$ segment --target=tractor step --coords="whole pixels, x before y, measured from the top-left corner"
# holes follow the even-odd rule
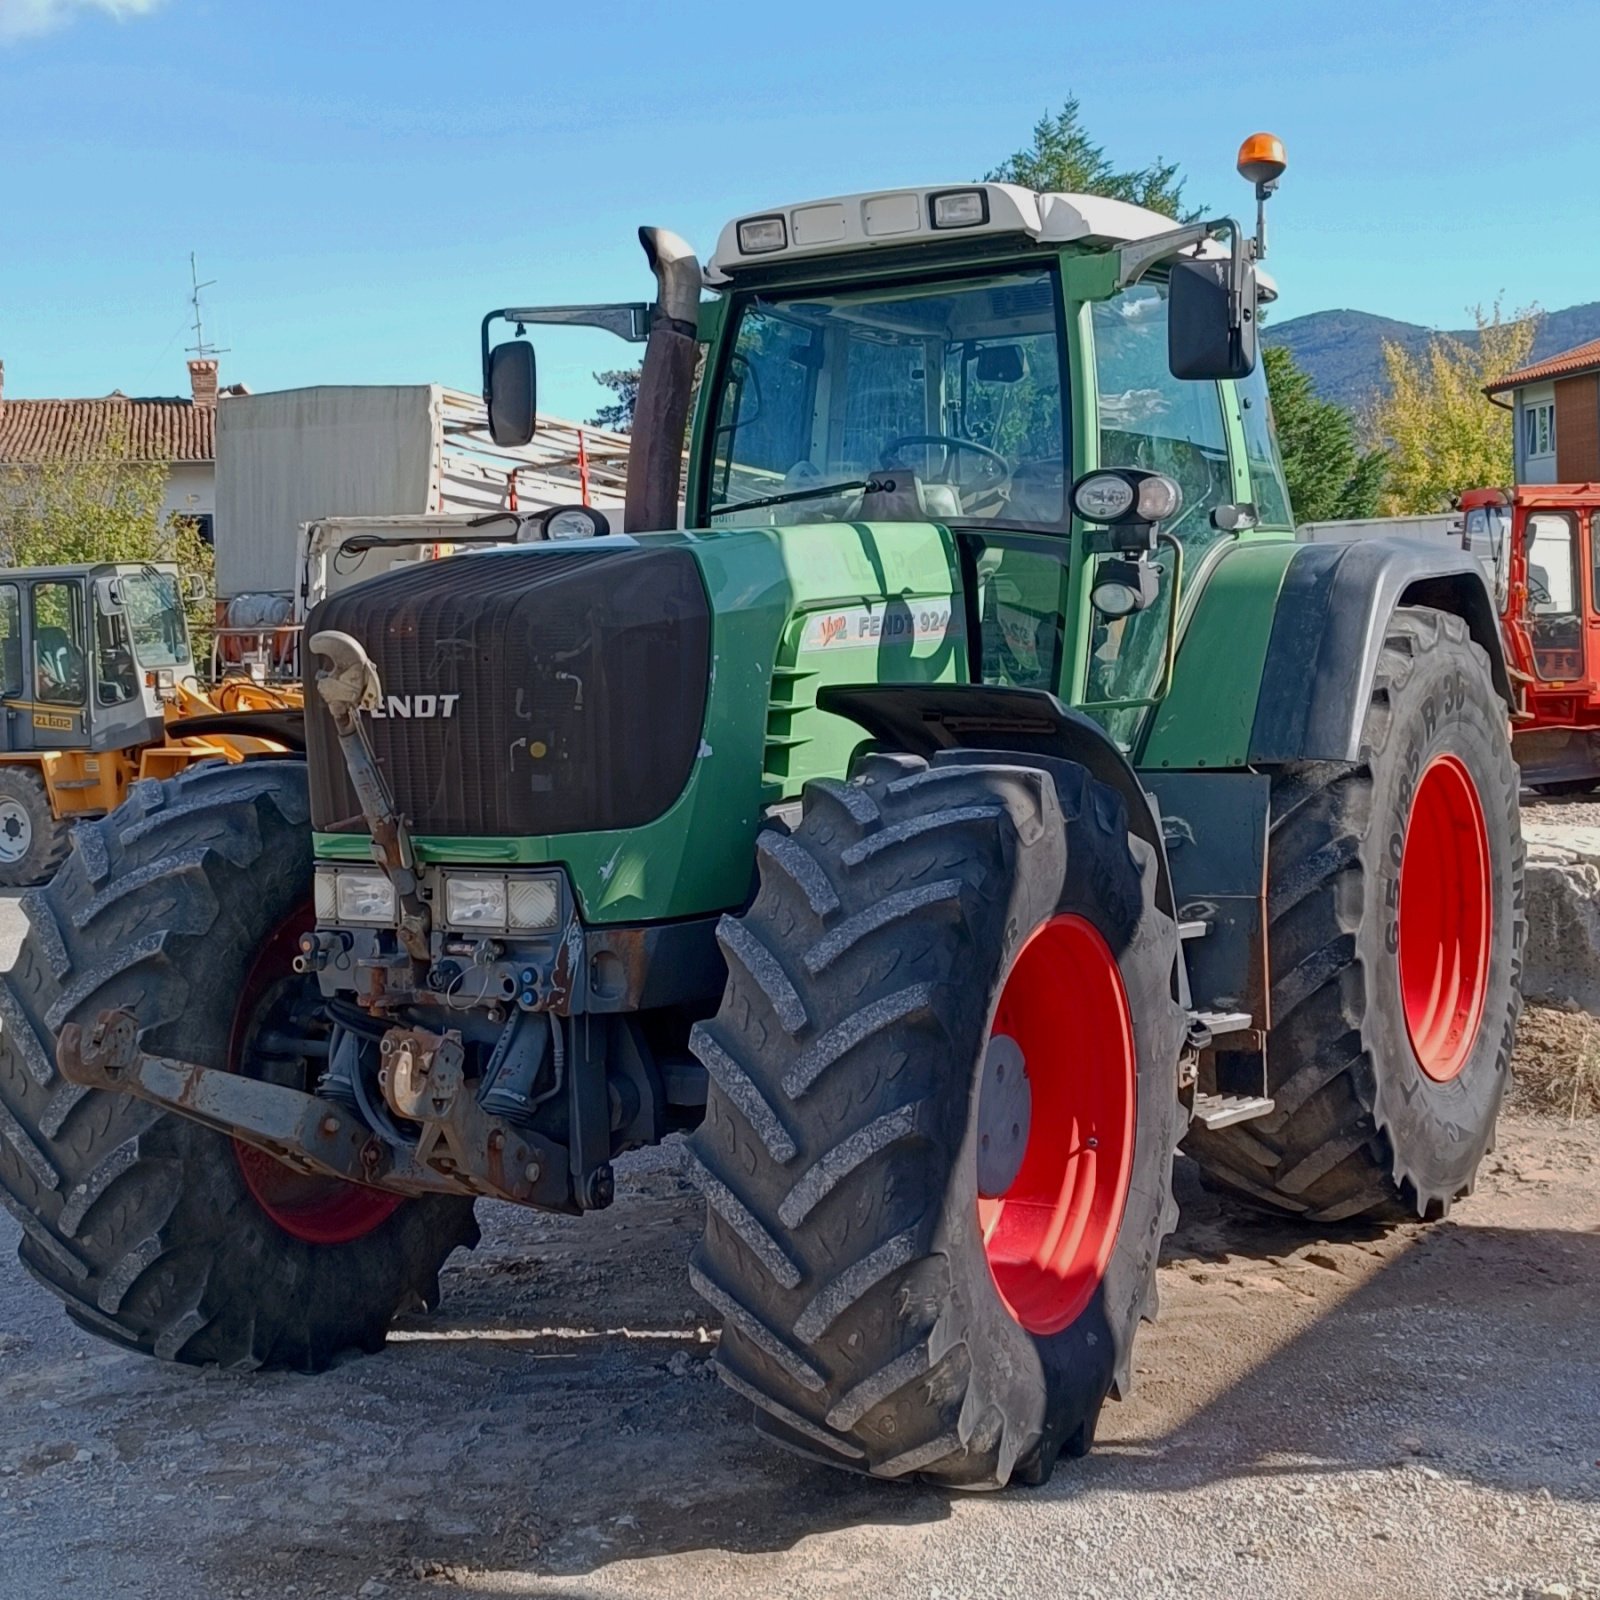
[[[1197,1094],[1194,1099],[1193,1120],[1213,1131],[1267,1115],[1275,1109],[1275,1101],[1270,1097],[1215,1094]]]
[[[1253,1025],[1250,1013],[1233,1012],[1195,1011],[1191,1013],[1191,1025],[1197,1025],[1214,1038],[1220,1036],[1249,1030]]]

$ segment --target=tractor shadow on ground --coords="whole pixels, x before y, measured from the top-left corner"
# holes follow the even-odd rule
[[[1181,1179],[1186,1218],[1164,1258],[1164,1319],[1140,1341],[1135,1395],[1105,1411],[1099,1448],[1085,1461],[1063,1461],[1048,1487],[1014,1494],[1056,1501],[1094,1493],[1172,1494],[1221,1480],[1328,1479],[1360,1470],[1406,1469],[1571,1501],[1600,1503],[1600,1358],[1587,1329],[1600,1293],[1600,1233],[1471,1226],[1469,1216],[1427,1229],[1308,1229],[1241,1210],[1203,1191],[1189,1168]],[[709,1376],[703,1309],[683,1284],[683,1268],[699,1224],[694,1200],[681,1196],[631,1204],[598,1255],[577,1228],[541,1222],[533,1267],[491,1248],[477,1280],[459,1278],[436,1325],[403,1351],[412,1360],[431,1339],[505,1375],[513,1391],[497,1403],[516,1439],[484,1460],[485,1432],[451,1464],[459,1489],[490,1474],[498,1513],[532,1543],[503,1549],[504,1568],[558,1584],[617,1564],[702,1551],[781,1552],[816,1534],[933,1526],[950,1518],[957,1497],[921,1485],[886,1485],[841,1474],[778,1450],[748,1429],[748,1407]],[[413,1530],[411,1560],[492,1569],[480,1528],[456,1537],[438,1528]],[[526,1242],[526,1218],[508,1224]]]

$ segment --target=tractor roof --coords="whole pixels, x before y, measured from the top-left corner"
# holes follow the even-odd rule
[[[1171,218],[1127,202],[1090,195],[1036,192],[1011,184],[985,183],[906,188],[842,196],[778,207],[733,220],[722,231],[706,275],[711,282],[727,281],[731,274],[784,261],[864,248],[894,248],[972,236],[1022,235],[1042,243],[1098,242],[1119,243],[1159,234],[1178,226]]]

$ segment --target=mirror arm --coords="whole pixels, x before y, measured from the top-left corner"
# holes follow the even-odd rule
[[[648,340],[651,308],[643,302],[512,308],[491,312],[484,320],[484,335],[487,340],[488,324],[497,318],[511,323],[529,323],[594,327],[610,332],[628,342],[642,343]]]
[[[1231,241],[1233,291],[1237,299],[1242,297],[1244,269],[1255,257],[1253,242],[1244,240],[1238,221],[1230,217],[1221,217],[1188,225],[1120,246],[1117,251],[1117,289],[1124,289],[1138,282],[1153,266],[1186,250],[1200,246],[1212,239],[1227,236]]]
[[[498,309],[485,314],[481,324],[481,367],[485,382],[484,401],[488,402],[487,384],[490,350],[490,328],[495,321],[502,321],[520,325],[530,323],[597,327],[632,343],[645,343],[649,337],[651,307],[642,302]]]

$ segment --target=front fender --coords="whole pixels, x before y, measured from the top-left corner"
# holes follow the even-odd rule
[[[931,682],[828,687],[818,693],[819,708],[854,721],[887,748],[925,757],[943,749],[960,748],[1071,760],[1084,767],[1093,778],[1116,791],[1125,801],[1130,831],[1153,848],[1159,874],[1158,904],[1171,916],[1176,910],[1163,838],[1150,801],[1133,768],[1102,727],[1046,691],[981,684]]]

